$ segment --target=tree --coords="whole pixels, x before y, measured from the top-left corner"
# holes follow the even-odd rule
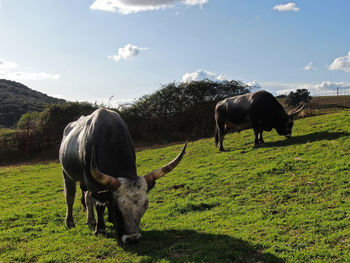
[[[209,136],[213,134],[214,126],[214,109],[217,102],[225,98],[248,93],[250,90],[248,86],[242,82],[233,80],[229,81],[217,81],[204,80],[198,81],[176,83],[174,82],[161,86],[161,88],[152,94],[143,96],[132,105],[128,107],[124,107],[120,109],[120,113],[127,124],[133,138],[138,142],[155,142],[181,140],[184,138],[199,138]]]
[[[288,106],[296,106],[303,102],[306,103],[310,102],[310,101],[312,98],[309,91],[306,89],[297,89],[295,92],[291,91],[287,97],[286,102]]]
[[[19,129],[26,130],[24,129],[34,130],[38,129],[40,120],[40,112],[30,112],[22,115],[16,125],[18,129]]]

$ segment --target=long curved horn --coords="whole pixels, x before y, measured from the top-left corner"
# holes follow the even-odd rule
[[[187,141],[186,141],[181,152],[176,158],[166,165],[161,168],[158,169],[153,171],[150,173],[144,176],[145,179],[148,184],[151,184],[156,180],[160,178],[171,171],[178,165],[182,158],[185,153],[185,152],[187,145]]]
[[[121,184],[119,180],[118,179],[105,174],[102,172],[98,170],[96,162],[95,152],[95,148],[93,145],[92,150],[91,157],[90,170],[93,177],[97,182],[105,186],[109,189],[113,190],[117,190],[120,186]]]
[[[302,111],[305,106],[305,103],[301,103],[298,107],[292,110],[287,114],[291,117],[292,117],[296,116],[298,113]]]

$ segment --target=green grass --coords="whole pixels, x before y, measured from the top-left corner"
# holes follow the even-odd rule
[[[0,128],[0,137],[4,136],[8,136],[15,133],[16,131],[16,130],[4,128]]]
[[[11,262],[139,262],[350,262],[350,111],[296,120],[292,139],[286,140],[275,132],[265,133],[265,146],[253,149],[254,136],[251,130],[227,135],[224,142],[227,152],[219,153],[212,138],[189,143],[187,152],[183,160],[173,172],[159,180],[149,195],[151,205],[142,220],[142,241],[138,245],[127,247],[118,246],[111,224],[107,224],[108,235],[95,237],[85,223],[85,215],[79,202],[80,194],[79,190],[74,208],[76,228],[68,230],[64,227],[65,206],[62,177],[57,163],[5,167],[0,168],[0,261]],[[158,149],[146,150],[137,153],[138,173],[142,175],[171,160],[180,151],[182,144]]]

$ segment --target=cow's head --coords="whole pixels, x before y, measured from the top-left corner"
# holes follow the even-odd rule
[[[292,130],[294,123],[294,118],[302,111],[305,106],[305,104],[300,104],[298,107],[292,110],[288,113],[288,117],[285,122],[282,128],[281,126],[279,130],[277,130],[280,135],[284,135],[286,138],[290,138],[292,134]]]
[[[91,158],[91,173],[95,180],[109,189],[112,193],[113,204],[117,220],[118,234],[123,242],[126,244],[134,243],[138,242],[141,236],[140,223],[141,219],[148,207],[148,201],[147,192],[155,186],[155,181],[175,168],[181,160],[185,152],[187,142],[186,142],[180,154],[172,161],[168,164],[144,176],[139,176],[135,179],[132,180],[124,178],[115,178],[104,173],[99,170],[96,163],[95,150],[93,146]]]

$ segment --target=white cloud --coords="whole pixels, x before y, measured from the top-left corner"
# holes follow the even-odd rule
[[[220,81],[224,81],[229,79],[223,74],[218,75],[218,74],[211,72],[203,70],[197,70],[197,71],[190,73],[185,73],[182,77],[182,82],[201,81],[201,80]],[[254,92],[262,88],[260,84],[256,81],[255,80],[245,83],[250,89],[253,93]]]
[[[260,89],[261,89],[261,85],[257,82],[254,80],[252,81],[246,83],[246,84],[250,89],[253,93],[254,92]]]
[[[16,72],[0,71],[0,78],[8,79],[13,80],[19,81],[24,80],[42,80],[49,79],[56,80],[60,78],[60,75],[58,74],[54,74],[43,72],[38,73],[32,72]]]
[[[273,7],[273,9],[278,11],[280,12],[293,11],[297,12],[301,9],[297,7],[295,3],[291,2],[287,4],[285,4],[277,5]]]
[[[55,80],[60,78],[60,74],[54,74],[43,72],[25,72],[13,71],[13,69],[17,68],[17,64],[14,62],[10,62],[3,60],[0,59],[0,78],[18,81],[29,80],[36,80],[53,79]]]
[[[96,10],[112,12],[117,12],[122,14],[126,14],[135,13],[143,11],[149,11],[163,9],[168,8],[172,8],[177,3],[181,3],[185,5],[191,5],[189,6],[198,5],[202,6],[210,0],[96,0],[90,7],[92,10]]]
[[[350,83],[339,82],[325,81],[323,82],[312,86],[309,88],[316,90],[314,91],[322,92],[326,92],[335,91],[339,89],[349,89],[350,91]]]
[[[313,66],[313,62],[309,62],[304,68],[304,70],[308,71],[310,70],[314,70],[317,68]]]
[[[207,0],[185,0],[181,2],[185,3],[183,4],[190,5],[201,5],[201,6],[209,1]]]
[[[17,65],[15,62],[11,62],[3,60],[0,59],[0,70],[7,70],[12,68],[16,68],[17,66]]]
[[[204,80],[209,79],[207,80],[216,81],[220,81],[225,80],[227,79],[225,75],[221,74],[222,75],[218,75],[214,73],[202,70],[197,70],[196,72],[190,73],[185,73],[182,77],[182,82],[187,82]]]
[[[286,83],[270,82],[262,83],[262,87],[273,87],[277,89],[276,94],[279,95],[288,95],[291,91],[295,91],[298,89],[306,89],[310,91],[311,95],[315,96],[332,95],[336,95],[339,90],[340,94],[345,93],[350,94],[350,83],[326,81],[320,83]]]
[[[90,102],[95,103],[95,102],[99,105],[103,105],[107,107],[110,107],[117,108],[124,105],[130,105],[136,101],[135,99],[117,99],[112,96],[113,97],[105,98],[98,98],[94,100],[95,99],[89,99]]]
[[[347,55],[343,57],[339,57],[334,60],[332,64],[327,68],[330,70],[342,70],[346,72],[350,72],[350,50]]]
[[[128,44],[125,47],[121,48],[118,49],[118,54],[116,55],[108,56],[108,58],[112,59],[118,62],[118,61],[123,60],[129,60],[133,58],[139,54],[141,50],[146,50],[149,48],[140,48],[134,45]]]

